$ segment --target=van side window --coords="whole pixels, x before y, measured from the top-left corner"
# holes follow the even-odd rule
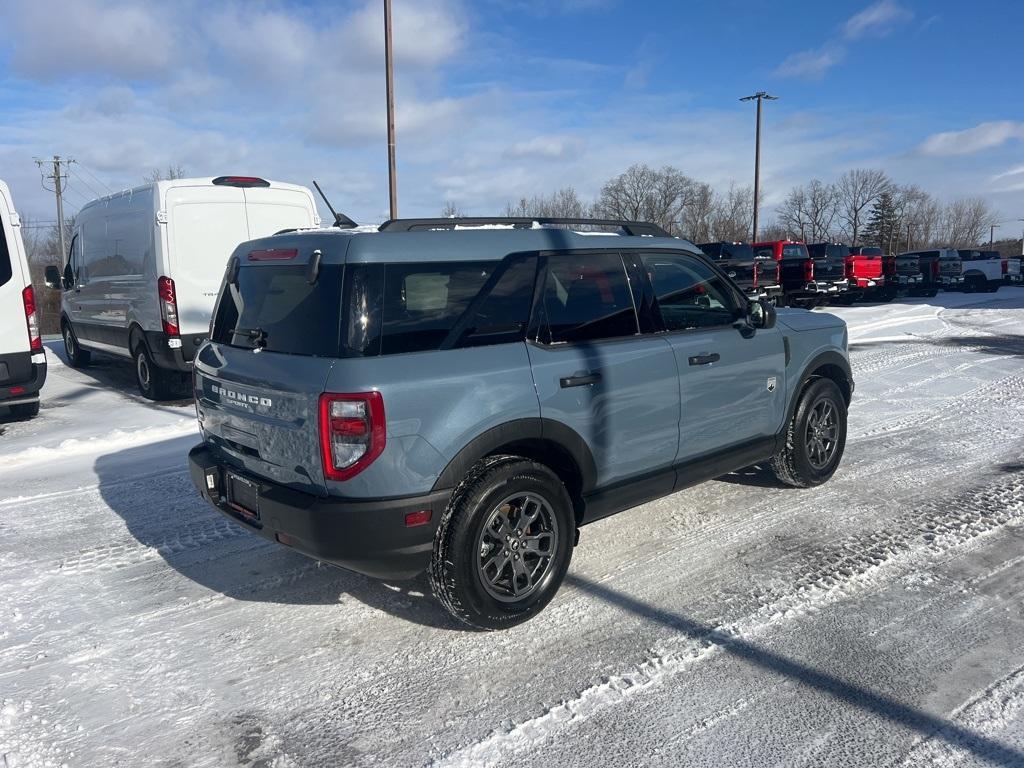
[[[720,277],[699,260],[683,256],[656,253],[643,255],[643,262],[654,288],[666,330],[674,331],[723,326],[731,324],[737,319],[739,312],[735,297]]]
[[[146,257],[152,248],[152,237],[147,218],[142,212],[131,212],[107,217],[103,225],[99,227],[103,235],[90,238],[90,248],[87,254],[90,278],[109,277],[141,276]]]
[[[588,341],[637,335],[640,330],[624,264],[618,253],[573,253],[552,255],[548,258],[544,285],[539,308],[537,341],[550,344]]]
[[[0,286],[4,285],[12,279],[13,273],[13,269],[9,250],[7,240],[2,220],[0,223]]]

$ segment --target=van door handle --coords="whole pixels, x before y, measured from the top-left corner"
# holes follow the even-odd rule
[[[720,361],[720,355],[717,353],[710,353],[712,354],[701,355],[689,357],[689,365],[694,366],[700,366],[709,364]]]
[[[593,372],[586,375],[567,377],[560,378],[560,387],[565,388],[590,385],[600,382],[603,376],[598,372]]]

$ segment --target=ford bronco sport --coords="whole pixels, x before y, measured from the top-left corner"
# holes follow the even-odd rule
[[[380,227],[282,233],[240,245],[228,261],[210,335],[195,357],[194,384],[202,442],[189,452],[190,474],[199,492],[221,512],[260,535],[317,559],[381,579],[409,578],[427,570],[434,594],[454,616],[471,626],[490,629],[508,627],[534,616],[550,601],[565,576],[581,526],[717,476],[765,461],[784,484],[807,488],[830,479],[843,455],[852,382],[843,320],[827,314],[775,309],[765,299],[750,300],[692,244],[645,223],[552,219],[391,220]],[[566,229],[616,225],[621,237],[596,237]]]

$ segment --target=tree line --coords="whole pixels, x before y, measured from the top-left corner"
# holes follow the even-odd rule
[[[758,233],[759,240],[791,238],[808,242],[837,241],[853,246],[876,246],[892,253],[924,247],[973,247],[988,241],[989,228],[999,217],[985,200],[976,196],[942,203],[917,185],[900,185],[879,169],[852,169],[831,183],[815,179],[792,188]],[[715,190],[710,184],[693,179],[672,166],[655,169],[640,163],[604,183],[595,201],[583,201],[571,185],[547,195],[541,194],[506,204],[505,215],[575,218],[607,218],[649,221],[693,242],[748,241],[751,237],[753,213],[753,187],[731,184],[727,190]],[[460,206],[448,201],[441,212],[444,217],[461,215]]]

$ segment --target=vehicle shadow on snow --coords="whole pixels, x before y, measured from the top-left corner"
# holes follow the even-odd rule
[[[999,357],[1024,357],[1024,335],[998,334],[989,334],[969,336],[917,337],[895,341],[871,341],[857,342],[853,348],[858,352],[887,346],[897,343],[901,345],[919,344],[940,347],[964,347],[971,351]]]
[[[236,600],[297,605],[335,605],[352,599],[398,618],[432,628],[463,630],[432,598],[426,575],[406,582],[382,582],[328,565],[320,565],[303,555],[259,537],[244,524],[224,517],[203,500],[192,484],[186,466],[187,451],[196,443],[196,436],[185,436],[98,456],[94,466],[103,502],[124,520],[129,532],[142,545],[156,551],[171,568],[195,583]]]
[[[712,646],[768,673],[784,676],[823,693],[843,703],[875,716],[884,718],[916,732],[925,738],[939,739],[953,747],[967,750],[983,760],[997,765],[1016,766],[1024,765],[1024,752],[1001,742],[862,686],[815,668],[686,616],[670,612],[607,586],[570,573],[565,582],[594,598]]]
[[[84,396],[93,390],[111,390],[137,403],[154,408],[165,406],[182,406],[192,403],[190,387],[187,381],[183,381],[175,392],[176,398],[171,400],[155,402],[146,399],[139,392],[133,365],[130,360],[100,353],[94,353],[88,366],[84,368],[72,368],[66,356],[62,340],[43,342],[49,351],[55,356],[72,372],[82,376],[81,388],[54,397],[54,400],[67,402]],[[45,387],[43,393],[44,404],[47,399]]]
[[[927,305],[949,309],[985,309],[1002,310],[1018,308],[1024,308],[1024,288],[1016,285],[1003,285],[996,293],[967,293],[959,291],[939,291],[935,297],[908,296],[898,297],[889,302],[874,300],[857,301],[852,304],[837,303],[824,305],[821,309],[826,312],[832,309],[845,309],[863,307],[879,308],[885,306],[894,308],[904,305]]]

